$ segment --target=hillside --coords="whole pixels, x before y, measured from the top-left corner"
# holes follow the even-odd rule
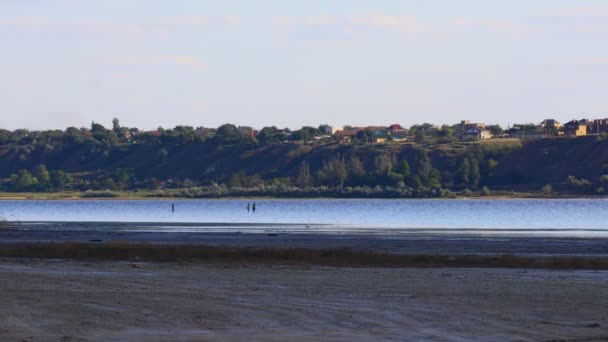
[[[68,188],[78,190],[122,190],[142,188],[191,187],[219,183],[234,187],[251,188],[265,184],[281,184],[287,186],[310,187],[326,186],[331,188],[388,186],[398,188],[440,188],[455,191],[480,189],[485,186],[495,190],[539,191],[543,186],[550,185],[553,189],[565,192],[591,193],[597,191],[608,177],[601,178],[608,170],[608,140],[594,137],[571,139],[547,139],[524,142],[513,139],[507,139],[439,144],[393,143],[388,144],[288,143],[275,143],[262,146],[246,142],[227,144],[212,142],[115,144],[111,145],[90,141],[52,146],[40,144],[0,146],[0,174],[5,190],[16,191],[53,191]],[[35,184],[17,184],[24,171],[31,173]],[[38,175],[42,164],[51,175]],[[59,170],[66,182],[53,181],[52,177],[58,177]]]

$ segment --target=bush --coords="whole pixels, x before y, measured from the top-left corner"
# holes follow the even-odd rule
[[[604,174],[606,175],[602,175],[600,178],[600,182],[603,183],[608,183],[608,174]]]
[[[481,191],[481,195],[484,196],[490,196],[491,194],[491,193],[490,189],[486,186],[484,186]]]
[[[579,191],[589,191],[591,187],[591,183],[583,178],[579,179],[578,179],[574,176],[569,176],[566,180],[566,182],[569,186],[571,189]]]
[[[603,195],[605,191],[603,187],[600,187],[596,189],[595,192],[596,195]]]
[[[552,193],[553,189],[551,185],[549,184],[546,185],[541,188],[543,189],[541,189],[544,194],[548,194]]]

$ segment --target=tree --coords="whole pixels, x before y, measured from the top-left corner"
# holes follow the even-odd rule
[[[493,136],[496,137],[502,135],[504,131],[500,125],[489,125],[488,128]]]
[[[309,141],[313,138],[312,137],[320,135],[322,133],[316,128],[308,126],[304,126],[299,130],[292,133],[291,138],[294,141]]]
[[[215,140],[219,143],[224,144],[232,144],[240,142],[241,138],[241,134],[235,125],[229,124],[224,124],[218,128],[215,136]]]
[[[121,128],[120,124],[119,119],[115,118],[114,117],[112,121],[113,127],[113,131],[118,134],[119,133],[121,132]]]
[[[469,179],[471,187],[476,188],[478,187],[480,180],[480,174],[479,163],[477,159],[473,158],[469,159],[470,169]]]
[[[425,149],[418,149],[416,154],[414,168],[414,173],[419,176],[422,182],[426,183],[431,171],[432,167],[430,160],[428,156],[428,151]]]
[[[469,185],[470,167],[471,169],[470,163],[468,158],[463,158],[461,161],[460,165],[456,173],[455,178],[456,183],[461,186],[466,187]]]
[[[419,144],[424,144],[426,141],[426,137],[423,131],[420,130],[415,133],[414,141]]]
[[[312,177],[311,177],[309,165],[304,161],[300,165],[298,170],[298,174],[296,178],[296,185],[297,185],[302,188],[305,188],[310,186],[312,182]]]
[[[54,170],[50,172],[50,183],[54,190],[59,191],[63,190],[67,186],[73,181],[72,177],[61,170]]]
[[[168,156],[168,151],[165,149],[161,149],[158,154],[159,161],[164,162],[167,160]]]
[[[34,172],[34,175],[37,179],[40,184],[44,187],[48,187],[50,184],[50,175],[48,170],[45,165],[41,165],[37,166]]]
[[[264,127],[258,134],[257,138],[258,140],[262,145],[266,145],[279,142],[280,140],[279,136],[276,134],[277,128],[274,126],[270,127]]]
[[[359,177],[365,175],[365,168],[363,164],[358,157],[352,155],[349,161],[349,166],[348,168],[349,172],[352,176]]]
[[[392,172],[393,168],[393,157],[387,154],[380,154],[382,155],[377,155],[374,159],[374,163],[375,169],[377,174],[381,176],[387,176]]]
[[[39,182],[28,170],[22,169],[17,172],[17,174],[13,174],[10,179],[10,182],[13,188],[18,191],[25,191],[30,190]]]
[[[68,127],[65,132],[64,139],[68,142],[72,144],[78,144],[84,141],[84,137],[83,137],[81,132],[78,128],[74,127]]]
[[[344,185],[345,180],[347,176],[346,164],[343,157],[339,156],[339,155],[323,163],[323,167],[317,172],[317,176],[320,182],[332,186],[336,186],[342,188]]]
[[[404,158],[399,164],[397,168],[397,172],[402,175],[406,178],[410,176],[411,173],[410,166],[407,160],[405,159]]]

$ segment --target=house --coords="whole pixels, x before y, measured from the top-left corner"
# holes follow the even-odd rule
[[[490,130],[484,128],[482,129],[475,127],[471,127],[465,131],[464,136],[465,138],[472,139],[480,140],[491,139],[492,137]]]
[[[388,129],[389,134],[393,135],[394,134],[405,134],[407,133],[407,129],[403,128],[400,124],[393,124],[389,126]]]
[[[595,134],[597,135],[604,134],[608,133],[608,119],[595,119],[597,120],[593,120],[593,122],[588,124],[587,129],[587,133],[590,134]]]
[[[382,136],[376,136],[372,137],[372,142],[375,143],[385,143],[387,140],[387,138]]]
[[[217,130],[215,128],[197,127],[196,129],[196,133],[198,136],[205,137],[211,137],[215,136]]]
[[[562,124],[556,120],[554,119],[544,119],[539,125],[540,128],[554,128],[558,129],[562,127]]]
[[[472,128],[485,129],[486,125],[485,123],[473,123],[467,120],[462,120],[460,126],[466,129]]]
[[[345,129],[342,127],[337,126],[321,125],[319,128],[322,133],[326,135],[333,135],[337,132],[339,131],[343,131]]]
[[[340,130],[340,131],[335,132],[334,137],[341,143],[349,143],[353,140],[352,139],[356,137],[356,132],[354,131],[349,130],[349,131]]]
[[[586,120],[572,120],[564,125],[564,131],[566,136],[583,136],[587,135],[588,130],[588,121]]]
[[[459,126],[457,126],[456,133],[456,137],[460,139],[490,139],[492,136],[489,130],[486,128],[486,124],[482,123],[473,123],[467,120],[462,120]]]
[[[239,126],[238,129],[240,133],[243,137],[256,137],[258,132],[254,128],[247,126]]]

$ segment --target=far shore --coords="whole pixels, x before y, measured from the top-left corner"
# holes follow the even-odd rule
[[[116,192],[107,192],[109,195],[91,195],[86,192],[48,192],[24,193],[0,192],[0,201],[7,200],[172,200],[176,201],[183,200],[230,200],[247,199],[300,200],[353,200],[368,199],[407,200],[440,199],[449,200],[507,200],[532,199],[606,199],[608,196],[598,196],[574,194],[562,193],[555,193],[551,194],[527,192],[500,193],[483,196],[479,194],[474,194],[467,196],[460,195],[446,198],[438,197],[429,198],[423,197],[390,197],[392,196],[380,197],[376,196],[372,197],[325,196],[321,197],[294,197],[272,196],[238,196],[204,197],[164,196],[156,196],[144,191],[118,191]]]

